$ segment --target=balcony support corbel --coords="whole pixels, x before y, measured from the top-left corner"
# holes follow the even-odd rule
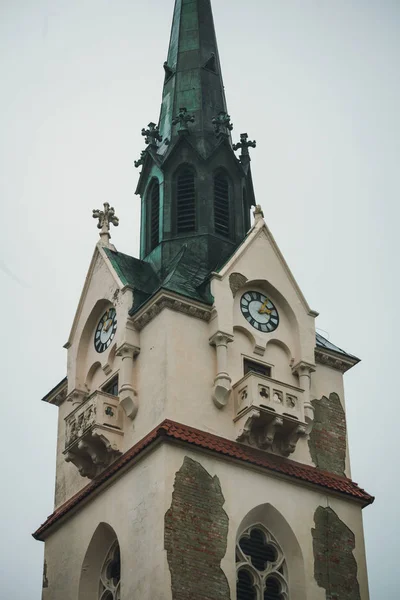
[[[231,378],[228,373],[228,351],[227,347],[229,343],[233,341],[233,336],[218,330],[209,340],[210,345],[215,346],[217,355],[217,374],[214,381],[213,392],[212,396],[215,406],[220,409],[224,408],[228,401],[231,390]]]

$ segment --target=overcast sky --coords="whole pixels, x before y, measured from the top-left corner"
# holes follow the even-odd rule
[[[252,165],[256,194],[271,229],[311,307],[321,313],[316,324],[330,340],[364,360],[346,375],[347,412],[353,479],[378,498],[364,513],[371,600],[398,600],[399,496],[397,448],[399,409],[395,375],[398,370],[399,181],[400,99],[399,60],[400,2],[392,0],[212,0],[228,104],[234,127],[234,140],[245,130],[257,143]],[[1,453],[3,460],[1,506],[1,596],[13,600],[39,600],[41,591],[43,545],[29,536],[53,509],[57,408],[39,401],[66,373],[66,341],[98,233],[90,212],[107,201],[114,205],[121,222],[112,239],[119,250],[138,256],[139,200],[134,194],[138,173],[132,166],[144,145],[140,129],[158,116],[174,0],[0,0],[0,166],[1,236],[0,275],[1,297],[1,361],[3,375]]]

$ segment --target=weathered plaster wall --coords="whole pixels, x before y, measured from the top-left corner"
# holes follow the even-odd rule
[[[316,399],[311,402],[315,410],[314,419],[314,425],[309,437],[308,443],[313,461],[318,468],[334,473],[341,476],[345,476],[346,444],[346,425],[345,414],[339,396],[335,393],[331,393],[328,397],[324,396],[320,399]]]
[[[316,527],[314,519],[317,509],[330,507],[338,517],[354,534],[355,546],[353,553],[357,566],[361,600],[369,600],[361,512],[361,507],[354,502],[328,495],[323,492],[282,479],[271,477],[260,471],[180,446],[162,445],[146,456],[133,468],[62,524],[47,540],[45,553],[48,587],[44,589],[43,600],[69,600],[78,596],[80,572],[89,543],[100,522],[108,523],[115,531],[121,547],[122,565],[122,598],[133,598],[138,596],[143,600],[173,600],[171,582],[174,571],[167,559],[168,542],[165,538],[165,514],[179,516],[183,501],[194,507],[192,515],[204,515],[203,494],[206,502],[214,496],[214,522],[221,531],[225,528],[221,503],[224,498],[223,510],[228,519],[227,548],[220,565],[230,587],[231,599],[235,598],[236,575],[235,566],[235,545],[238,534],[256,521],[263,523],[278,541],[285,555],[290,575],[290,600],[326,600],[325,589],[319,586],[314,576],[314,554],[312,530]],[[194,469],[182,470],[184,461],[193,467],[193,463],[186,461],[185,456],[200,465]],[[219,563],[224,543],[222,534],[221,544],[217,543],[217,559],[211,564]],[[189,508],[187,518],[184,522],[188,530],[198,524],[190,520]],[[220,495],[214,480],[216,476],[220,485]],[[181,553],[182,562],[186,556]]]

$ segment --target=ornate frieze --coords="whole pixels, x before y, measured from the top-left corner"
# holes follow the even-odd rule
[[[317,363],[325,365],[344,373],[352,367],[358,362],[358,359],[354,360],[344,356],[342,357],[332,354],[329,352],[320,348],[315,348],[315,360]]]
[[[64,456],[67,462],[72,462],[78,469],[81,475],[89,478],[93,478],[121,454],[122,450],[123,423],[121,410],[118,397],[99,391],[93,394],[82,404],[66,417],[65,422],[66,431]]]
[[[178,312],[180,312],[207,322],[210,321],[211,315],[211,307],[204,307],[186,302],[173,297],[163,294],[158,297],[142,311],[132,318],[136,328],[139,332],[144,327],[165,308]]]

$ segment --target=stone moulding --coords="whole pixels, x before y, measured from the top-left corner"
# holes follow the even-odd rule
[[[344,356],[342,357],[320,348],[315,348],[315,361],[320,364],[325,365],[344,373],[347,371],[360,361],[358,359],[354,359],[348,358]]]
[[[131,318],[137,330],[141,330],[165,308],[191,316],[209,323],[211,316],[211,307],[206,306],[184,300],[184,298],[163,293],[153,298],[155,299]]]

